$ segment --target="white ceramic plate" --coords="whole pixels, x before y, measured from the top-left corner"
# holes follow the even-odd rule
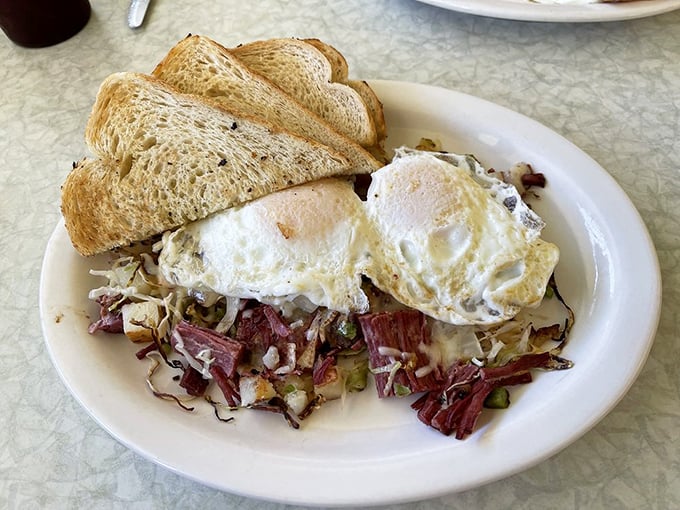
[[[616,21],[647,17],[672,11],[680,8],[680,0],[640,0],[628,2],[601,4],[539,4],[524,0],[418,0],[420,2],[455,11],[497,18],[528,21],[555,22],[593,22]]]
[[[660,278],[655,250],[637,212],[613,179],[589,157],[560,136],[528,118],[480,99],[436,87],[374,80],[371,84],[384,103],[391,146],[416,143],[423,135],[440,140],[446,150],[475,153],[487,167],[503,169],[523,159],[547,176],[548,186],[534,206],[548,223],[544,237],[559,244],[563,254],[556,273],[560,289],[575,311],[577,320],[564,354],[575,362],[573,370],[537,374],[533,383],[512,391],[513,404],[505,411],[484,411],[477,431],[462,442],[421,425],[406,400],[380,401],[372,389],[323,406],[297,432],[287,427],[280,415],[244,410],[237,412],[233,423],[219,423],[206,403],[191,414],[152,396],[145,387],[146,361],[140,362],[133,355],[137,347],[121,337],[87,334],[87,326],[97,309],[87,299],[88,290],[101,282],[87,274],[90,267],[102,267],[102,258],[86,260],[73,251],[63,225],[58,225],[47,247],[42,273],[40,302],[42,323],[49,352],[65,384],[94,419],[116,439],[154,462],[204,484],[238,494],[287,503],[322,505],[370,505],[416,500],[475,487],[528,468],[566,447],[603,418],[626,392],[643,365],[654,338],[660,306]]]

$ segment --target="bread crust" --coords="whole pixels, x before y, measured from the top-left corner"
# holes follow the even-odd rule
[[[304,40],[288,38],[257,41],[233,48],[232,52],[252,70],[270,80],[305,106],[319,115],[341,132],[365,147],[376,147],[378,140],[372,115],[359,93],[351,87],[339,81],[333,81],[345,72],[339,67],[335,68],[321,50]]]
[[[376,147],[381,148],[386,138],[386,125],[384,115],[383,106],[378,97],[372,89],[364,80],[349,80],[349,68],[346,59],[335,47],[316,38],[311,38],[302,40],[312,45],[325,55],[331,65],[332,75],[332,81],[345,84],[353,88],[361,97],[371,115],[376,133]]]

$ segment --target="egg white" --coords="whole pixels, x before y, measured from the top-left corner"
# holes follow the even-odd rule
[[[506,199],[513,195],[508,186],[493,177],[478,174],[478,164],[469,158],[445,156],[441,159],[435,154],[407,150],[398,154],[391,164],[374,173],[366,202],[367,216],[378,237],[372,245],[372,256],[367,275],[378,287],[406,305],[419,310],[434,318],[456,325],[492,324],[512,318],[524,307],[536,306],[540,303],[549,279],[559,258],[559,248],[538,238],[543,223],[535,215],[520,207],[521,200],[517,195],[511,202]],[[505,204],[512,204],[511,211]]]
[[[322,306],[343,312],[368,310],[368,300],[361,287],[361,276],[367,255],[366,242],[371,237],[360,231],[365,225],[362,204],[349,182],[333,179],[324,179],[278,192],[190,224],[165,236],[158,263],[164,276],[172,284],[190,288],[211,290],[226,296],[256,299],[261,302],[278,305],[292,302],[302,306]]]

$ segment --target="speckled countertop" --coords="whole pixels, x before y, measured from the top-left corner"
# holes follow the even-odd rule
[[[274,36],[319,37],[344,52],[354,78],[400,80],[438,85],[483,97],[533,118],[575,143],[610,172],[633,201],[650,230],[660,261],[664,287],[661,321],[651,355],[637,381],[616,408],[593,429],[557,455],[521,473],[477,489],[432,500],[400,505],[403,509],[482,508],[580,509],[585,508],[680,508],[680,324],[677,313],[680,300],[680,11],[626,22],[570,24],[517,22],[456,13],[408,0],[260,2],[221,1],[213,2],[155,0],[143,28],[133,32],[125,24],[126,1],[93,0],[93,16],[84,30],[72,39],[50,48],[28,51],[0,37],[0,268],[0,357],[3,361],[0,421],[0,508],[243,508],[261,510],[285,507],[216,491],[181,477],[140,457],[113,439],[91,419],[63,386],[48,356],[40,328],[38,298],[41,262],[48,238],[59,219],[59,187],[75,159],[86,153],[82,133],[95,92],[105,76],[118,70],[149,71],[173,44],[189,33],[205,34],[227,45]]]

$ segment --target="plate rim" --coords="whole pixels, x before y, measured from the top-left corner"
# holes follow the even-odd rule
[[[274,495],[267,492],[255,491],[251,488],[243,490],[215,480],[208,480],[164,458],[132,441],[109,423],[101,420],[97,413],[80,398],[78,390],[70,385],[68,374],[63,373],[58,360],[59,353],[55,351],[55,345],[48,337],[53,326],[47,312],[47,280],[46,269],[55,243],[64,241],[65,232],[62,218],[51,235],[44,255],[40,286],[40,313],[44,339],[53,364],[62,380],[71,393],[100,427],[125,446],[153,462],[182,476],[211,487],[239,495],[287,504],[344,506],[361,504],[373,505],[404,502],[439,496],[480,486],[522,471],[552,456],[578,439],[599,422],[625,395],[636,379],[643,367],[652,346],[661,311],[661,280],[658,258],[648,231],[634,205],[612,177],[585,153],[558,134],[534,120],[514,111],[486,100],[457,91],[432,85],[386,80],[368,80],[380,98],[380,92],[389,90],[403,92],[407,89],[455,98],[456,103],[463,100],[473,100],[475,104],[482,105],[514,118],[520,118],[532,129],[539,129],[548,136],[559,140],[590,161],[601,171],[599,177],[619,191],[621,196],[626,200],[629,209],[638,219],[642,234],[646,236],[647,246],[651,248],[650,257],[651,269],[655,276],[651,292],[654,296],[652,307],[657,314],[648,321],[648,337],[642,346],[641,355],[624,385],[619,387],[615,396],[597,416],[592,416],[588,422],[566,440],[559,443],[539,454],[515,463],[510,469],[500,470],[465,485],[438,486],[430,489],[423,487],[420,491],[407,493],[397,491],[392,494],[368,494],[364,491],[356,491],[352,494],[345,494],[342,498],[296,495]]]
[[[680,8],[680,0],[640,0],[611,4],[559,5],[549,4],[523,3],[505,0],[415,0],[421,3],[457,12],[493,18],[521,21],[577,23],[623,21],[654,16],[671,12]]]

